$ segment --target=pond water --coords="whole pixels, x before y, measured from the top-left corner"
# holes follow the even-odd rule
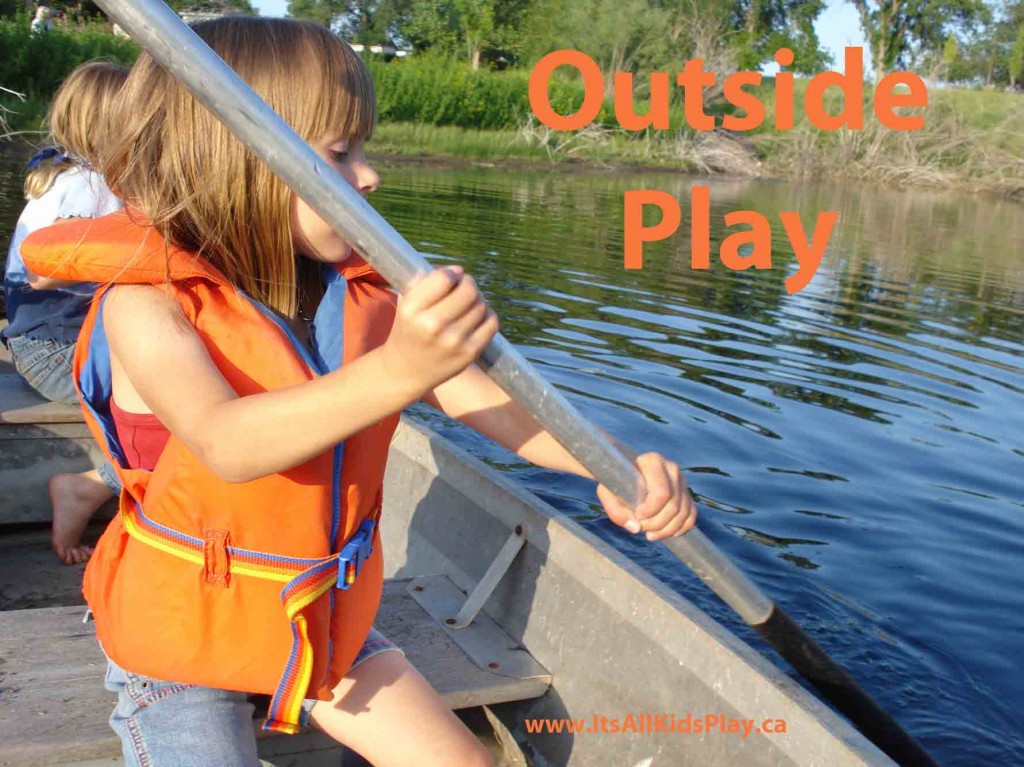
[[[460,262],[475,276],[502,319],[502,332],[593,421],[636,449],[660,451],[681,463],[700,502],[702,529],[826,648],[939,762],[947,765],[1024,764],[1024,473],[1024,211],[1019,204],[942,193],[898,192],[872,186],[694,179],[666,173],[608,173],[394,165],[382,166],[383,187],[371,200],[402,234],[435,263]],[[686,204],[694,183],[711,186],[713,255],[726,234],[721,217],[732,210],[755,209],[777,223],[779,211],[799,211],[808,229],[819,211],[839,211],[839,219],[819,271],[807,289],[787,295],[782,282],[797,264],[781,226],[774,233],[772,271],[691,270]],[[661,546],[634,539],[604,520],[589,481],[535,468],[440,417],[420,416],[619,548],[760,649],[765,646]],[[671,240],[646,246],[643,270],[623,270],[623,193],[642,188],[665,190],[684,202],[683,227]],[[24,156],[0,157],[0,243],[7,240],[21,206],[18,175]]]

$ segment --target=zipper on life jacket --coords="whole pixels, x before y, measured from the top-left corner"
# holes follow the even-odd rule
[[[322,376],[330,372],[326,367],[314,359],[308,348],[300,341],[285,321],[260,302],[252,298],[242,291],[238,291],[265,316],[272,320],[282,331],[286,337],[313,373],[318,377]],[[337,541],[341,518],[341,480],[343,449],[343,443],[339,443],[333,449],[332,496],[332,520],[330,541],[331,553],[337,553],[338,546]]]
[[[315,376],[321,376],[330,372],[326,365],[315,359],[306,346],[302,344],[287,323],[267,307],[249,296],[243,291],[238,291],[262,313],[278,326],[308,366]],[[332,518],[330,540],[330,550],[332,554],[338,553],[338,539],[341,520],[342,491],[341,482],[344,442],[335,446],[333,450],[332,495]],[[328,657],[320,684],[324,683],[329,674],[334,653],[334,640],[328,636]],[[339,558],[336,586],[344,589],[351,585],[345,581],[347,572],[340,556]],[[329,609],[332,622],[336,607],[335,588],[329,590]],[[274,729],[277,725],[269,725],[269,719],[263,729]],[[367,546],[372,546],[372,528]],[[342,304],[342,317],[345,312]],[[345,301],[344,294],[340,300]]]

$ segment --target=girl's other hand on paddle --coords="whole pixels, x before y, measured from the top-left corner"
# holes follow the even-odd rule
[[[445,266],[417,279],[399,301],[395,323],[383,349],[387,355],[391,371],[416,384],[420,396],[461,372],[475,360],[498,331],[497,315],[488,307],[475,282],[460,266]]]
[[[655,541],[682,535],[691,529],[696,522],[697,512],[693,499],[678,465],[657,453],[647,453],[637,457],[635,463],[643,478],[647,491],[645,498],[634,510],[603,485],[598,485],[597,494],[609,517],[612,521],[633,533],[646,532],[647,541]]]

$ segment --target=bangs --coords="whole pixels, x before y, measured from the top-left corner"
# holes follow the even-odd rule
[[[370,138],[375,127],[377,112],[373,83],[365,62],[350,46],[325,27],[314,22],[267,18],[239,16],[197,23],[192,27],[283,118],[308,142],[331,136]]]
[[[372,135],[377,119],[375,94],[371,77],[365,62],[348,44],[325,30],[328,37],[326,50],[317,51],[321,55],[309,57],[313,61],[318,61],[320,71],[313,81],[318,92],[310,94],[313,110],[309,139],[319,139],[329,135],[337,135],[349,138],[369,139]],[[309,39],[310,44],[316,44],[317,40]]]

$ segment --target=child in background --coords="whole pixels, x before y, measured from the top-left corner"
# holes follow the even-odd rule
[[[24,188],[28,203],[18,221],[8,255],[4,281],[8,325],[0,333],[0,338],[10,351],[16,369],[34,389],[51,401],[78,404],[70,367],[77,338],[96,286],[70,282],[63,283],[27,271],[19,253],[22,241],[31,232],[67,218],[90,218],[119,210],[121,202],[112,194],[97,171],[100,154],[112,134],[107,119],[113,100],[127,76],[127,69],[99,60],[81,65],[68,76],[54,97],[47,118],[52,146],[40,152],[30,162]],[[92,549],[79,543],[86,524],[100,506],[120,492],[120,484],[111,466],[104,464],[100,469],[78,474],[58,473],[48,483],[53,515],[52,547],[64,564],[77,564],[86,561]]]
[[[125,482],[119,514],[106,530],[86,570],[85,590],[109,664],[106,685],[120,697],[110,723],[121,737],[126,766],[257,767],[248,693],[273,694],[265,728],[293,733],[309,721],[380,767],[473,767],[493,764],[486,751],[405,657],[372,627],[383,585],[378,520],[387,450],[402,408],[423,399],[540,465],[588,475],[585,469],[472,363],[497,330],[497,318],[460,267],[442,268],[418,280],[400,300],[333,229],[299,199],[145,53],[130,73],[118,114],[122,140],[103,169],[128,208],[104,218],[51,228],[29,238],[22,250],[31,268],[102,283],[82,332],[74,364],[87,422]],[[376,107],[369,72],[351,48],[321,25],[287,20],[232,17],[195,25],[195,31],[313,146],[323,160],[323,172],[337,172],[365,197],[380,184],[362,148],[375,127]],[[649,493],[635,511],[600,487],[599,495],[612,520],[654,540],[684,533],[696,515],[677,466],[654,453],[636,459]],[[145,441],[133,437],[143,424],[151,432]]]
[[[30,22],[30,30],[32,34],[40,34],[52,30],[52,23],[51,19],[52,13],[52,9],[44,4],[37,7],[33,20]]]

